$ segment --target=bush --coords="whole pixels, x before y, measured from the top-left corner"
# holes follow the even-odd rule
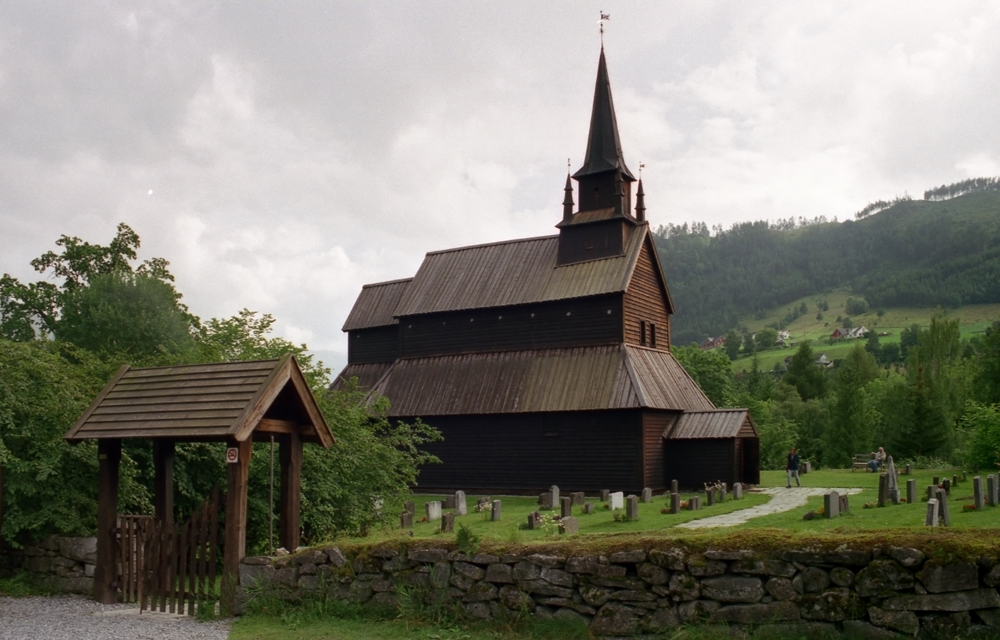
[[[866,313],[869,308],[868,302],[863,298],[855,298],[849,297],[846,302],[845,308],[847,315],[858,315]]]

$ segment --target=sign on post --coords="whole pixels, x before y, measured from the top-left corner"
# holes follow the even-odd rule
[[[228,447],[226,453],[226,459],[227,463],[237,463],[239,459],[239,449],[236,447]]]

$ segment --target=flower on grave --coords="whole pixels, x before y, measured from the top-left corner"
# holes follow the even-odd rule
[[[425,516],[421,518],[421,522],[425,522],[427,521],[427,517]]]
[[[815,511],[819,515],[824,515],[825,513],[825,507],[821,507]]]
[[[680,507],[682,509],[689,509],[690,507],[690,500],[686,500],[681,502]]]
[[[976,510],[976,508],[974,504],[968,504],[962,506],[962,511],[965,512],[972,512]]]
[[[907,501],[907,499],[901,497],[900,500],[901,503],[906,503]]]
[[[610,504],[606,504],[608,503],[604,504],[604,508],[606,509],[610,509]]]
[[[661,508],[660,513],[663,514],[668,514],[669,512],[670,511],[666,508]]]
[[[871,501],[864,503],[863,508],[865,509],[869,509],[876,508],[876,503]]]

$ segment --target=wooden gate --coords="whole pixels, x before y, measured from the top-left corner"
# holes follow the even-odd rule
[[[125,602],[139,602],[141,612],[147,609],[173,613],[195,615],[198,606],[213,606],[218,594],[216,581],[219,534],[218,510],[221,501],[218,487],[214,487],[199,509],[182,525],[168,524],[149,516],[120,515],[119,533],[120,565],[118,584]]]

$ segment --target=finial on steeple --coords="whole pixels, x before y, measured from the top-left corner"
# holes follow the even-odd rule
[[[605,14],[602,9],[600,12],[600,18],[598,22],[600,35],[601,45],[602,51],[603,49],[604,23],[610,20],[610,14]]]
[[[641,170],[644,165],[640,164],[640,177],[638,181],[638,189],[636,195],[635,217],[638,222],[645,222],[645,212],[646,208],[644,204],[644,193],[641,176]]]
[[[574,204],[573,197],[573,186],[571,181],[571,177],[568,170],[566,181],[565,190],[565,195],[563,204],[564,208],[563,215],[563,221],[567,222],[571,220],[573,213],[573,208]]]

